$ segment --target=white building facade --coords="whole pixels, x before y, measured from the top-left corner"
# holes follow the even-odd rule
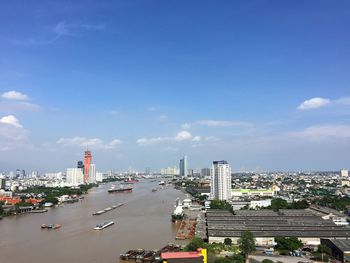
[[[348,177],[348,170],[347,169],[343,169],[341,170],[340,171],[340,176],[343,177]]]
[[[66,183],[71,186],[77,186],[83,184],[84,184],[84,177],[83,170],[80,168],[67,168]]]
[[[210,198],[212,199],[227,200],[231,199],[231,190],[232,186],[231,181],[231,169],[227,161],[214,161],[211,170],[211,185],[210,190],[211,188]]]
[[[95,164],[91,164],[90,166],[89,177],[89,183],[96,183],[96,168]]]

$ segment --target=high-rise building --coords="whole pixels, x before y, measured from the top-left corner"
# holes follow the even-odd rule
[[[89,182],[90,183],[96,183],[96,168],[95,164],[91,164],[90,167]]]
[[[347,169],[343,169],[341,170],[340,171],[340,176],[343,177],[348,177],[348,170]]]
[[[193,169],[187,169],[187,176],[188,176],[192,177],[194,174],[194,173]]]
[[[185,177],[187,177],[187,168],[188,170],[187,156],[185,156],[181,159],[180,160],[179,168],[180,170],[180,176]]]
[[[68,168],[67,170],[66,179],[66,183],[72,186],[76,186],[80,185],[84,183],[84,178],[83,170],[79,168]]]
[[[82,161],[78,161],[77,164],[77,168],[84,169],[84,163]]]
[[[208,168],[202,168],[201,171],[201,177],[209,177],[210,175],[210,169]]]
[[[84,183],[88,183],[89,182],[90,168],[91,163],[92,159],[91,151],[87,150],[85,151],[84,160]]]
[[[6,182],[6,180],[4,179],[0,179],[0,189],[5,190]]]
[[[99,182],[103,182],[103,173],[99,172],[96,172],[96,181]]]
[[[232,186],[231,179],[231,169],[227,161],[221,161],[214,161],[212,166],[211,173],[211,199],[228,200],[231,198],[231,190]]]

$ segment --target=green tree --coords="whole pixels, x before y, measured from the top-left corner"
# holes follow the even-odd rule
[[[231,210],[232,206],[225,201],[223,200],[215,199],[211,201],[210,206],[211,209],[230,210]]]
[[[275,262],[269,259],[265,259],[260,263],[273,263]]]
[[[249,231],[247,230],[243,232],[238,240],[239,249],[244,256],[246,260],[248,256],[248,255],[253,252],[254,252],[256,248],[255,245],[255,239],[254,235]]]
[[[319,244],[317,252],[322,256],[320,256],[322,261],[326,260],[328,261],[329,256],[333,254],[332,253],[331,249],[327,246],[323,244]]]
[[[0,205],[0,217],[2,215],[4,211],[1,203]]]
[[[287,201],[281,198],[276,198],[271,201],[271,207],[274,211],[278,211],[280,209],[286,209],[288,208],[288,204]]]
[[[191,241],[185,248],[186,251],[197,251],[198,248],[205,248],[206,246],[206,245],[202,239],[198,237],[193,237]]]
[[[56,197],[52,196],[47,196],[44,200],[45,202],[49,202],[54,204],[58,204],[58,199]]]
[[[225,238],[224,240],[224,244],[227,245],[232,245],[232,240],[229,238]]]
[[[229,257],[223,257],[216,259],[214,263],[244,263],[245,261],[244,257],[242,255],[238,254],[235,254]]]
[[[291,209],[305,209],[309,207],[309,203],[305,200],[300,200],[302,201],[293,202],[290,206]]]
[[[302,246],[302,242],[298,239],[295,237],[285,238],[287,237],[276,237],[275,240],[277,242],[276,249],[279,251],[293,251],[298,249]]]
[[[238,254],[234,254],[234,255],[230,257],[232,263],[244,263],[245,261],[245,259],[242,255]]]

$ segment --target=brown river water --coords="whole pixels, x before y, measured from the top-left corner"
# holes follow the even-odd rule
[[[47,213],[39,214],[30,214],[8,217],[0,221],[0,263],[68,263],[119,262],[119,254],[131,249],[141,248],[150,249],[160,248],[170,242],[175,242],[175,237],[178,226],[173,224],[170,219],[177,198],[184,199],[186,194],[170,186],[166,186],[156,192],[152,192],[152,188],[158,188],[158,181],[144,180],[134,184],[133,193],[107,193],[112,183],[91,189],[84,199],[77,203],[67,204],[62,207],[50,208]],[[123,206],[101,215],[93,216],[93,212],[109,207],[118,203],[126,203]],[[116,224],[102,230],[92,230],[95,225],[112,219]],[[51,224],[62,224],[60,229],[53,230],[41,229],[41,224]]]

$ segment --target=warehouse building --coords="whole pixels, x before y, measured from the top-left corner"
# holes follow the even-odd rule
[[[330,248],[332,252],[332,256],[338,260],[344,263],[350,263],[350,240],[346,239],[321,239],[321,244],[325,245]]]
[[[220,210],[208,210],[206,214],[207,220],[207,235],[209,243],[220,242],[224,242],[224,238],[231,238],[233,243],[237,243],[237,241],[241,235],[242,231],[248,230],[252,232],[256,239],[256,244],[260,246],[270,246],[275,244],[274,237],[296,237],[306,244],[319,245],[321,238],[339,238],[344,239],[350,237],[350,229],[344,226],[337,225],[331,220],[325,220],[318,216],[314,215],[311,211],[303,210],[281,210],[277,213],[272,210],[243,210],[235,211],[235,215],[228,211]]]

